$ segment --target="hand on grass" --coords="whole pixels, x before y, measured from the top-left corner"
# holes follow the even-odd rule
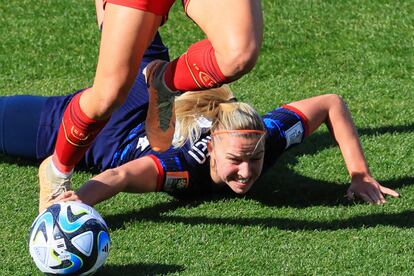
[[[389,195],[395,197],[400,197],[399,193],[389,188],[380,185],[374,178],[369,175],[365,174],[359,174],[352,177],[351,184],[347,191],[347,196],[349,200],[353,200],[357,197],[369,203],[378,204],[382,204],[386,202],[384,195]]]

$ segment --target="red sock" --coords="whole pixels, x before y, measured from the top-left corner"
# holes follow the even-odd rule
[[[97,135],[104,126],[108,120],[101,121],[97,121],[90,118],[82,111],[79,102],[80,97],[82,93],[77,93],[73,98],[68,105],[65,110],[59,130],[54,153],[53,160],[56,167],[63,172],[70,172],[81,159]]]
[[[165,72],[164,78],[167,86],[172,90],[187,91],[201,90],[220,86],[221,84],[226,83],[226,78],[222,73],[217,63],[213,46],[207,38],[194,44],[180,57],[170,62]]]

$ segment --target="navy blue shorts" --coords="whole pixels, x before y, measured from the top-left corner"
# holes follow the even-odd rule
[[[33,159],[43,159],[53,154],[57,135],[63,113],[74,94],[66,96],[45,97],[28,95],[20,96],[10,96],[0,97],[0,153]],[[146,84],[141,71],[149,62],[155,59],[169,60],[168,50],[164,45],[158,32],[153,41],[144,54],[138,75],[125,103],[116,111],[112,115],[111,119],[100,133],[91,147],[86,153],[84,160],[79,164],[89,168],[98,165],[97,170],[108,168],[112,160],[113,155],[128,133],[137,123],[145,120],[148,98]]]
[[[47,97],[24,95],[17,95],[19,96],[0,97],[0,152],[4,154],[28,158],[33,159],[37,159],[36,150],[37,132],[42,110],[47,99]]]

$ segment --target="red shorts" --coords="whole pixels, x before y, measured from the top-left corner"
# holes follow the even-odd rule
[[[104,0],[104,4],[109,3],[124,6],[129,7],[156,14],[156,15],[165,16],[167,15],[172,5],[174,4],[175,0]],[[188,1],[184,0],[183,2],[187,2]]]

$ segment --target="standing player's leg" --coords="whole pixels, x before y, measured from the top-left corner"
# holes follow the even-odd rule
[[[77,96],[69,103],[64,113],[56,144],[55,151],[52,157],[46,159],[39,168],[39,174],[40,188],[49,191],[59,191],[59,186],[69,181],[74,167],[82,157],[96,136],[106,123],[113,111],[123,103],[134,80],[142,57],[145,50],[148,46],[161,22],[163,16],[129,7],[107,3],[105,13],[105,20],[103,28],[98,63],[93,86]],[[40,198],[40,210],[47,206],[47,202],[57,193],[53,193],[47,197]]]
[[[203,31],[207,35],[207,39],[194,44],[190,47],[186,53],[176,60],[172,62],[168,69],[172,71],[170,77],[168,72],[166,78],[167,83],[172,89],[183,91],[204,89],[219,85],[226,82],[230,82],[236,80],[251,70],[254,66],[258,57],[262,41],[263,21],[261,6],[260,1],[256,0],[213,0],[209,1],[197,0],[187,0],[185,7],[188,15]]]
[[[124,102],[133,83],[144,51],[152,40],[161,20],[161,16],[131,8],[108,3],[106,6],[105,19],[96,74],[92,88],[85,90],[80,96],[73,99],[66,110],[56,146],[56,153],[53,160],[58,169],[68,173],[81,158],[89,145],[115,109]]]
[[[258,57],[262,41],[263,20],[260,1],[254,0],[213,0],[209,1],[199,0],[186,0],[185,5],[187,14],[206,34],[208,38],[190,46],[187,52],[173,61],[167,64],[156,61],[149,65],[147,69],[147,78],[150,88],[150,105],[146,125],[147,135],[152,147],[156,147],[161,150],[166,150],[170,146],[174,131],[175,120],[173,112],[173,92],[179,91],[183,92],[191,90],[201,90],[213,87],[236,80],[251,70],[254,66]]]

